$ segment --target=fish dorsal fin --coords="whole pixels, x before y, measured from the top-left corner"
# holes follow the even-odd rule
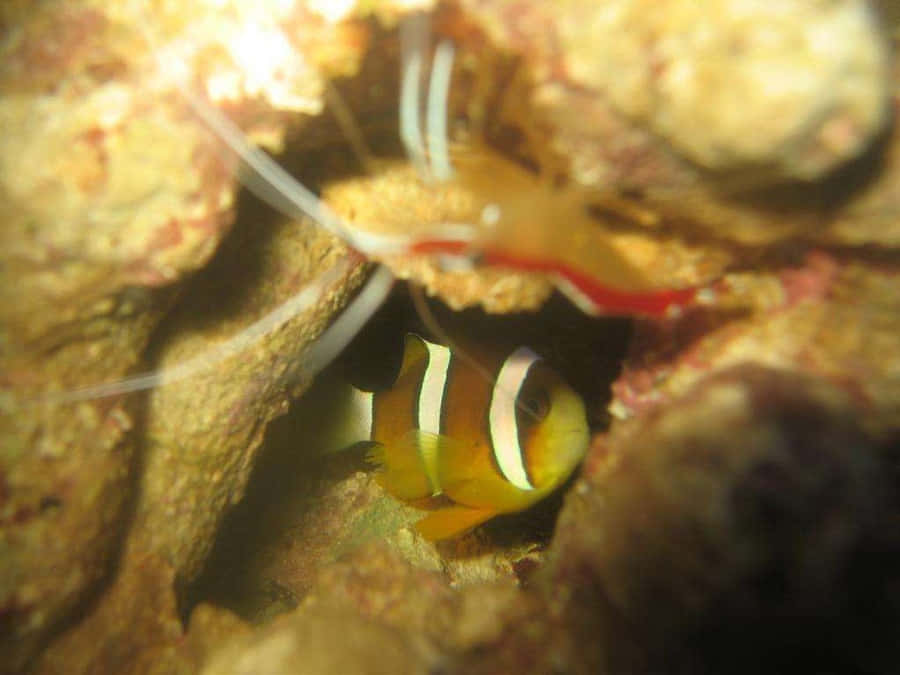
[[[426,342],[422,337],[412,333],[407,333],[404,340],[404,347],[401,365],[396,379],[398,380],[404,375],[421,362],[429,358],[429,352]]]

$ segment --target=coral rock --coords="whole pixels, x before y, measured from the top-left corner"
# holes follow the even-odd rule
[[[554,595],[566,604],[571,622],[592,616],[600,658],[615,672],[677,671],[672,663],[694,663],[689,672],[720,672],[724,668],[743,672],[780,671],[791,663],[824,664],[883,668],[896,660],[896,622],[887,621],[900,607],[890,581],[900,550],[884,516],[890,494],[880,449],[857,423],[853,400],[823,380],[746,365],[707,378],[680,399],[621,427],[595,446],[585,468],[584,486],[573,495],[562,515],[550,570]],[[824,643],[825,635],[841,635],[839,642]],[[623,630],[634,644],[617,642]]]

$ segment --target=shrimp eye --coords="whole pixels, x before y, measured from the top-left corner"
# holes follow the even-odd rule
[[[528,415],[532,416],[537,423],[544,420],[548,414],[550,409],[550,402],[548,393],[545,390],[541,389],[533,392],[528,392],[522,400],[521,404]]]

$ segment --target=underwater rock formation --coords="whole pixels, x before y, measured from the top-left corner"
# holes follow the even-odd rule
[[[681,2],[669,3],[649,12],[646,3],[633,0],[614,0],[599,7],[583,2],[569,2],[555,24],[563,65],[572,83],[601,95],[616,112],[669,143],[676,154],[705,169],[727,175],[753,171],[765,183],[818,179],[863,152],[888,119],[885,92],[888,76],[888,53],[878,36],[877,18],[867,3],[853,1],[829,2],[790,1],[779,5],[716,0],[699,5]]]
[[[152,105],[134,113],[137,82],[128,83],[131,40],[116,31],[102,13],[85,6],[45,6],[33,13],[25,9],[4,32],[1,115],[5,132],[2,145],[3,261],[2,331],[4,387],[24,395],[3,408],[3,544],[0,603],[8,628],[3,637],[2,660],[11,667],[20,662],[77,603],[82,602],[112,567],[133,493],[136,415],[133,401],[109,400],[64,407],[27,400],[43,391],[66,389],[121,377],[137,364],[150,332],[172,297],[164,284],[203,265],[228,227],[229,216],[217,203],[222,199],[222,165],[208,139],[182,123],[170,105]]]
[[[4,388],[12,394],[3,401],[3,542],[0,606],[4,621],[2,659],[11,669],[24,662],[113,571],[126,532],[145,532],[136,557],[149,551],[165,557],[178,575],[190,578],[207,550],[221,510],[237,498],[266,420],[282,410],[286,395],[304,379],[282,377],[360,278],[349,266],[306,316],[299,316],[269,343],[226,362],[220,382],[202,395],[202,380],[194,378],[184,390],[164,388],[174,399],[145,402],[142,395],[67,402],[61,393],[118,379],[141,367],[151,333],[191,274],[206,263],[228,231],[233,217],[235,181],[230,160],[188,109],[170,74],[160,71],[152,45],[140,31],[142,15],[124,17],[94,4],[46,4],[38,12],[23,8],[4,25],[1,116],[6,134],[2,143],[3,263],[2,331]],[[272,228],[257,233],[246,254],[260,253],[248,265],[235,250],[231,269],[208,273],[204,297],[182,306],[180,320],[171,315],[172,358],[181,361],[209,347],[278,304],[340,259],[342,247],[314,227]],[[206,27],[200,14],[169,16],[171,30]],[[213,455],[182,451],[199,436],[205,437]],[[168,360],[164,348],[157,351],[159,364]]]
[[[624,423],[600,440],[584,467],[584,487],[575,490],[561,517],[545,580],[574,629],[584,617],[595,616],[593,626],[581,626],[582,636],[597,630],[596,658],[611,672],[656,672],[682,662],[689,672],[815,672],[822,667],[885,673],[896,658],[897,624],[885,618],[896,614],[900,597],[891,589],[892,567],[900,553],[889,510],[897,492],[886,470],[892,460],[879,443],[861,429],[854,398],[825,380],[745,364],[708,376],[682,396],[641,418],[639,424]],[[626,625],[628,647],[615,641]]]
[[[743,290],[759,294],[759,311],[750,314],[731,316],[696,316],[687,327],[642,325],[636,332],[632,357],[625,360],[623,374],[613,386],[615,399],[610,409],[623,419],[682,394],[711,372],[721,371],[751,360],[759,365],[807,374],[835,384],[854,398],[860,423],[877,438],[891,439],[900,418],[900,342],[897,323],[900,300],[897,290],[897,274],[890,265],[864,264],[817,253],[796,268],[784,271],[769,285],[751,281]]]
[[[427,645],[411,640],[409,635],[392,630],[381,624],[363,619],[355,612],[320,612],[285,616],[258,632],[243,639],[239,638],[213,656],[201,673],[216,674],[242,673],[249,669],[262,672],[307,672],[335,675],[366,672],[375,675],[412,675],[425,672],[438,659],[428,654]]]
[[[228,672],[304,668],[311,672],[349,672],[378,662],[389,672],[709,672],[733,670],[735,654],[775,671],[797,658],[812,671],[822,661],[883,673],[896,661],[897,490],[896,440],[900,423],[900,292],[898,288],[900,145],[896,121],[896,16],[862,0],[790,0],[778,14],[765,2],[636,2],[320,2],[112,3],[82,0],[0,7],[0,385],[0,672]],[[308,384],[303,355],[365,277],[358,259],[313,223],[286,223],[243,199],[237,212],[238,163],[191,109],[191,91],[230,116],[250,140],[286,154],[341,216],[370,231],[404,234],[464,215],[502,185],[426,185],[382,135],[394,133],[399,65],[397,23],[417,7],[430,13],[434,35],[453,40],[459,54],[448,109],[459,151],[513,160],[537,186],[558,184],[585,196],[585,220],[658,287],[704,286],[704,304],[666,322],[638,321],[622,374],[613,384],[612,427],[597,434],[582,477],[569,491],[554,540],[519,533],[532,513],[435,548],[402,529],[408,517],[348,455],[309,462],[295,498],[249,515],[271,538],[253,537],[257,585],[238,616],[211,606],[192,584],[212,557],[223,519],[246,492],[267,427]],[[432,257],[400,255],[382,261],[458,308],[479,304],[496,313],[535,308],[552,292],[549,279],[520,270],[449,270]],[[241,353],[231,351],[183,381],[157,377],[153,391],[79,400],[68,393],[150,368],[174,374],[322,277],[322,297]],[[350,168],[341,128],[324,114],[327,86],[336,86],[379,156],[367,169]],[[548,238],[567,230],[551,203],[535,216]],[[823,634],[831,644],[825,657],[813,653]]]
[[[394,540],[372,541],[324,566],[294,611],[238,643],[223,639],[211,662],[231,673],[227,664],[243,657],[261,668],[271,657],[261,653],[277,634],[290,648],[291,658],[313,662],[330,656],[304,640],[306,622],[339,612],[376,622],[396,640],[430,645],[408,654],[414,673],[437,667],[452,673],[634,672],[814,672],[829,663],[850,671],[889,672],[896,658],[896,616],[900,601],[892,585],[900,544],[892,525],[897,494],[887,469],[892,456],[858,424],[853,397],[820,379],[754,366],[739,366],[704,379],[684,395],[597,438],[581,478],[567,498],[546,563],[521,590],[509,580],[448,586],[442,570],[416,567]],[[444,549],[451,561],[461,552],[452,548]]]

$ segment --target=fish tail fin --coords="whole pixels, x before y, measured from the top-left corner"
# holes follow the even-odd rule
[[[496,510],[472,508],[460,505],[453,505],[433,511],[427,516],[416,523],[415,528],[426,540],[433,541],[446,539],[460,535],[485,522],[497,514]]]

